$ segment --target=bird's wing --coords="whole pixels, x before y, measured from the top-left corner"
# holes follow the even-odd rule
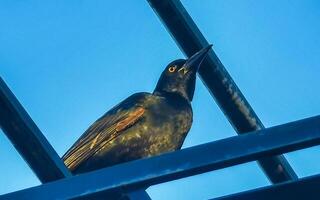
[[[66,153],[63,157],[64,162],[68,168],[72,171],[92,156],[97,152],[105,145],[110,141],[120,135],[123,131],[132,126],[140,119],[142,118],[145,111],[144,107],[139,103],[146,95],[139,95],[145,93],[139,93],[131,96],[116,106],[91,125],[89,128],[76,142]]]

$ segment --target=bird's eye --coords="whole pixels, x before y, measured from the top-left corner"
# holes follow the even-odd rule
[[[170,67],[169,67],[168,71],[172,73],[173,72],[176,70],[176,66],[172,66]]]

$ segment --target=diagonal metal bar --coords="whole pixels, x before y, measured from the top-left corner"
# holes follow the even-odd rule
[[[226,116],[239,135],[248,132],[263,129],[264,127],[260,120],[251,107],[215,53],[211,50],[199,71],[200,77]],[[199,50],[209,45],[208,43],[188,13],[179,0],[148,0],[149,3],[161,20],[177,44],[187,57],[189,57]],[[297,176],[283,155],[267,158],[259,159],[259,163],[267,176],[272,183],[277,183],[285,181],[297,179]]]
[[[70,199],[75,198],[86,199],[99,194],[108,195],[115,191],[125,190],[129,191],[147,187],[156,184],[194,175],[235,165],[255,160],[264,157],[292,151],[320,144],[320,116],[314,117],[270,128],[251,133],[233,137],[205,144],[158,156],[126,163],[84,174],[60,180],[39,186],[0,196],[0,199],[5,200],[13,199],[16,200],[28,198],[35,200],[40,199],[44,199],[48,196],[53,199]],[[143,165],[143,170],[140,169]]]
[[[1,77],[0,78],[0,124],[2,129],[15,147],[42,183],[46,183],[52,181],[72,176],[70,172],[64,164],[63,162],[42,133],[22,106],[14,95],[10,90]],[[146,191],[140,190],[133,193],[129,193],[125,195],[117,193],[112,195],[114,199],[118,199],[122,196],[124,196],[128,199],[151,200]],[[103,198],[98,196],[96,199]]]
[[[268,186],[248,191],[238,193],[218,198],[212,200],[246,200],[250,199],[259,200],[282,199],[299,200],[306,200],[304,199],[313,200],[318,200],[320,196],[320,191],[318,186],[320,185],[320,175],[310,176],[311,177],[302,178],[296,181],[291,181],[270,186]]]
[[[42,183],[44,183],[71,176],[71,174],[55,151],[28,114],[7,86],[0,76],[0,124],[3,131],[17,150],[27,163]]]

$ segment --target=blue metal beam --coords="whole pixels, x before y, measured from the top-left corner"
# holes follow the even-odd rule
[[[242,134],[252,131],[263,129],[264,127],[262,123],[246,99],[229,74],[226,69],[213,50],[211,50],[199,69],[199,75],[205,85],[216,101],[219,106],[231,123],[238,134]],[[149,3],[161,20],[177,44],[187,57],[189,57],[199,50],[209,45],[208,42],[190,16],[179,0],[148,0]],[[258,162],[272,183],[277,183],[297,179],[297,176],[287,161],[281,154],[277,156],[260,159]],[[279,172],[278,168],[284,169]]]
[[[63,178],[72,176],[71,174],[60,158],[40,130],[36,125],[31,118],[5,83],[0,76],[0,124],[3,131],[7,136],[18,151],[42,183],[45,183]],[[140,190],[133,193],[121,194],[117,193],[113,194],[114,199],[118,199],[122,196],[126,196],[126,198],[132,200],[136,199],[143,200],[151,200],[146,191]],[[104,198],[99,196],[95,199]]]
[[[302,178],[296,181],[291,181],[270,186],[268,186],[248,191],[238,193],[218,198],[212,199],[213,200],[262,200],[281,199],[286,200],[284,199],[297,200],[320,200],[320,192],[319,188],[320,184],[320,175],[310,176],[311,177]]]
[[[71,176],[71,174],[60,158],[42,133],[33,121],[14,95],[7,86],[0,76],[0,124],[3,131],[17,150],[27,163],[42,183],[48,182]]]
[[[130,191],[173,180],[186,177],[251,161],[265,157],[288,152],[320,144],[320,116],[314,117],[262,130],[209,143],[149,158],[126,163],[84,174],[60,180],[39,186],[0,196],[0,199],[12,199],[16,200],[28,198],[36,200],[49,198],[56,199],[67,199],[78,198],[85,199],[100,194],[108,195],[116,191]]]

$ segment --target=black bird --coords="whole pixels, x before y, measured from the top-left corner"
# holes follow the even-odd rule
[[[117,105],[92,124],[88,129],[66,153],[63,157],[64,162],[73,174],[77,174],[141,158],[155,155],[180,149],[187,134],[192,124],[192,112],[191,103],[194,94],[196,78],[196,73],[201,63],[212,46],[210,45],[195,54],[187,60],[181,59],[173,61],[166,67],[161,76],[153,93],[137,93],[132,95]]]

